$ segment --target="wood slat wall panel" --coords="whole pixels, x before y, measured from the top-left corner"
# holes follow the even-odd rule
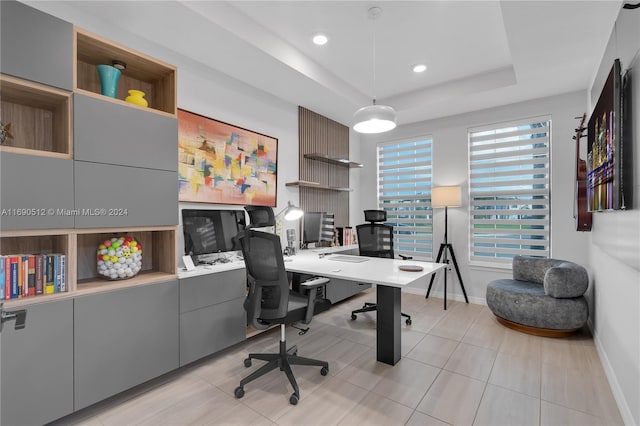
[[[339,123],[305,108],[299,106],[299,180],[317,182],[323,185],[334,187],[349,187],[349,168],[305,158],[303,154],[314,153],[324,154],[333,158],[349,158],[349,128]],[[326,211],[335,213],[335,227],[341,227],[348,226],[349,214],[349,192],[341,192],[304,187],[300,187],[300,207],[306,211]]]
[[[348,226],[349,210],[349,192],[337,192],[320,189],[310,188],[300,188],[300,205],[303,210],[308,211],[322,211],[333,212],[335,215],[335,227],[341,227]]]

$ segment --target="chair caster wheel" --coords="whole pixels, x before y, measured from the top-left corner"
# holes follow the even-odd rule
[[[358,317],[354,314],[351,314],[351,318],[352,320],[356,320],[357,318]]]
[[[290,396],[290,400],[289,401],[291,405],[297,405],[297,404],[299,400],[299,396],[294,393]]]
[[[238,399],[242,398],[244,395],[244,391],[243,387],[237,387],[234,392],[235,397]]]
[[[252,363],[252,360],[249,358],[248,358],[244,360],[244,366],[247,368],[251,367]]]
[[[412,323],[411,319],[407,319],[406,321],[406,325],[408,325],[408,326],[412,324]]]
[[[326,367],[322,367],[321,371],[320,372],[322,376],[326,376],[328,373],[328,368]]]

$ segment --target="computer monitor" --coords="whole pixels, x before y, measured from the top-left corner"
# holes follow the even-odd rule
[[[333,238],[334,214],[326,212],[305,212],[303,219],[303,236],[302,240],[303,244],[318,243],[325,241],[331,241]]]
[[[321,241],[322,212],[305,212],[303,219],[303,236],[302,240],[304,244],[315,243]]]
[[[184,248],[185,254],[193,256],[197,261],[197,256],[230,251],[235,251],[240,249],[239,245],[235,237],[239,232],[245,228],[245,220],[244,211],[240,210],[204,210],[182,209],[182,221],[184,241]]]
[[[242,210],[220,210],[220,220],[223,231],[223,238],[225,250],[223,251],[232,251],[241,250],[239,242],[236,238],[238,233],[246,228],[245,215]]]

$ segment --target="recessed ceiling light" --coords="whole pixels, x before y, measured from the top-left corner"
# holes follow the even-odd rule
[[[328,38],[325,34],[319,33],[314,35],[312,40],[316,45],[320,45],[320,46],[324,45],[328,42]]]
[[[417,73],[421,73],[425,71],[427,68],[427,66],[423,64],[418,64],[413,66],[413,72]]]

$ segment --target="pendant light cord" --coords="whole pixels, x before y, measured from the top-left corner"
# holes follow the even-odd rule
[[[373,62],[373,105],[376,105],[376,40],[375,21],[376,17],[375,16],[371,19],[373,19],[372,29],[373,35],[373,56],[372,54]]]
[[[376,30],[375,21],[380,15],[382,11],[380,7],[375,6],[368,9],[368,17],[372,22],[373,56],[372,54],[373,70],[373,105],[376,105]]]

